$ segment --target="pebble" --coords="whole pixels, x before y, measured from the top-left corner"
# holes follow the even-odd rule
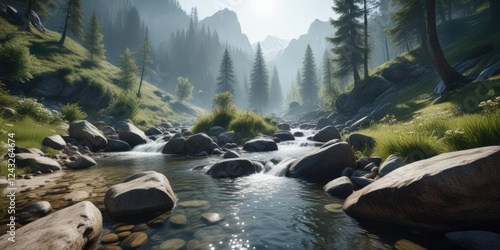
[[[115,230],[116,233],[118,233],[126,231],[132,231],[130,230],[134,229],[135,226],[133,225],[122,225],[124,226],[117,227]]]
[[[28,174],[24,176],[24,179],[33,179],[33,175],[29,174]]]
[[[342,205],[341,204],[331,203],[332,204],[328,204],[323,207],[329,212],[334,213],[341,213],[343,212],[342,207]]]
[[[172,239],[164,242],[160,245],[160,250],[177,250],[182,248],[186,245],[186,241],[185,241],[181,239]]]
[[[117,242],[119,239],[118,235],[113,233],[105,235],[104,235],[101,240],[101,243],[105,244],[109,244]]]
[[[134,227],[133,231],[135,232],[146,231],[150,230],[150,228],[146,225],[148,224],[143,223],[141,224],[139,224]]]
[[[123,231],[125,232],[121,232],[117,234],[118,238],[120,239],[118,240],[122,240],[128,237],[131,233],[131,231]]]
[[[147,223],[150,226],[160,226],[165,223],[168,218],[170,217],[171,213],[169,212],[167,213],[162,214],[155,218],[151,220]]]
[[[185,215],[181,214],[174,214],[170,219],[170,220],[172,227],[183,227],[187,225],[187,217]]]
[[[427,250],[426,248],[411,241],[404,239],[397,241],[394,246],[395,249],[398,250]]]
[[[225,216],[221,214],[217,213],[205,213],[200,216],[201,221],[202,221],[206,223],[213,224],[217,223],[223,220]]]
[[[135,249],[143,245],[147,242],[148,238],[147,234],[146,234],[142,232],[136,232],[131,234],[121,243],[121,247],[127,249]]]
[[[178,206],[183,207],[209,207],[210,205],[211,204],[207,201],[203,200],[192,200],[190,201],[186,201],[180,202],[179,201]]]

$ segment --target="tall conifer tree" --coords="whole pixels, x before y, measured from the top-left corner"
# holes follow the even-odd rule
[[[121,72],[120,77],[121,84],[125,90],[129,90],[135,85],[137,78],[137,67],[131,51],[127,48],[126,48],[124,52],[120,57],[120,68]]]
[[[83,33],[83,23],[82,4],[82,0],[68,0],[67,4],[65,22],[63,32],[61,38],[58,42],[62,45],[64,45],[68,30],[77,38],[81,37]]]
[[[235,89],[234,88],[235,84],[235,80],[233,66],[232,61],[227,48],[226,47],[220,67],[219,71],[219,75],[217,79],[217,93],[221,94],[219,93],[229,92],[234,96]]]
[[[271,82],[269,94],[271,98],[270,99],[270,103],[271,107],[277,109],[281,109],[283,105],[283,94],[278,71],[276,66],[274,66],[273,73],[271,78]]]
[[[138,54],[138,58],[140,70],[140,81],[138,90],[137,95],[137,97],[141,97],[141,89],[143,81],[145,75],[149,73],[150,71],[149,67],[153,64],[153,60],[151,58],[152,51],[152,47],[149,38],[149,33],[148,28],[146,28],[143,42],[140,47],[139,50]]]
[[[318,78],[317,74],[315,61],[313,53],[310,45],[308,45],[305,54],[303,63],[302,76],[302,81],[300,87],[304,107],[310,108],[314,106],[317,102],[318,96]]]
[[[268,74],[265,61],[262,52],[261,47],[259,42],[257,49],[250,78],[250,88],[249,93],[250,106],[255,109],[260,113],[266,111],[268,103],[269,98],[268,93]]]
[[[84,40],[84,44],[85,46],[88,50],[90,54],[90,62],[93,63],[95,57],[100,58],[98,59],[104,58],[104,55],[105,51],[104,46],[102,42],[103,40],[103,36],[100,31],[100,27],[99,20],[95,12],[94,13],[91,20],[89,28],[85,34]]]

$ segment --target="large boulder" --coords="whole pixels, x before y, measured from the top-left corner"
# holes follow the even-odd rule
[[[243,150],[250,152],[263,152],[279,150],[277,145],[272,139],[266,138],[256,138],[245,143],[243,147]]]
[[[361,218],[413,227],[426,230],[443,231],[482,230],[497,230],[500,223],[500,193],[498,188],[500,184],[500,146],[492,146],[442,154],[429,159],[416,162],[397,169],[348,197],[344,204],[344,209],[347,214],[356,218]]]
[[[340,133],[335,126],[328,126],[326,127],[325,127],[316,133],[313,138],[314,141],[323,142],[327,142],[331,140],[337,139],[341,139],[341,137]]]
[[[138,145],[144,144],[148,142],[150,140],[149,139],[144,132],[131,123],[126,122],[126,126],[125,126],[120,130],[119,135],[119,139],[128,143],[132,148]]]
[[[446,238],[450,241],[456,244],[465,248],[466,249],[481,250],[500,249],[500,234],[492,232],[471,230],[471,231],[452,232],[446,233]]]
[[[322,129],[330,125],[332,125],[332,123],[330,119],[322,117],[324,118],[320,118],[317,122],[316,129]]]
[[[289,124],[287,123],[281,123],[277,125],[278,129],[281,130],[286,131],[290,131],[291,129]]]
[[[93,125],[89,122],[85,120],[81,120],[79,121],[75,121],[70,124],[69,130],[69,136],[80,142],[84,142],[86,145],[90,145],[92,151],[97,151],[105,148],[108,142],[105,136]]]
[[[121,140],[113,139],[108,139],[108,143],[107,147],[103,150],[106,152],[126,152],[131,150],[131,149],[130,145],[126,142]]]
[[[185,146],[186,140],[184,137],[179,137],[181,138],[174,138],[168,141],[163,148],[162,151],[163,154],[186,154]]]
[[[314,182],[327,182],[341,176],[344,169],[349,167],[351,168],[355,168],[356,160],[353,152],[350,146],[344,142],[340,142],[329,146],[309,153],[294,161],[289,169],[287,176],[295,178],[303,179]]]
[[[28,224],[22,227],[15,232],[16,238],[14,243],[8,240],[11,234],[6,234],[0,237],[0,249],[49,249],[53,250],[76,249],[91,249],[97,242],[100,236],[102,229],[102,215],[98,208],[89,201],[84,201],[58,211]]]
[[[207,131],[207,135],[211,136],[215,136],[216,137],[220,134],[226,132],[225,128],[224,128],[220,126],[215,126],[211,128]]]
[[[220,162],[213,165],[207,173],[209,175],[216,178],[233,178],[251,175],[262,171],[262,165],[252,161],[245,159],[233,159],[231,160],[225,160]]]
[[[352,146],[355,151],[359,151],[370,150],[375,146],[376,142],[374,138],[369,136],[357,133],[353,133],[349,135],[347,139],[347,143]]]
[[[52,148],[58,150],[62,150],[65,146],[66,148],[66,143],[63,138],[59,135],[52,135],[44,138],[42,142],[42,146],[44,146]]]
[[[207,135],[202,133],[200,133],[189,137],[186,141],[184,146],[187,153],[193,155],[199,154],[200,153],[204,151],[205,152],[209,154],[211,153],[213,149],[218,148],[217,144]]]
[[[404,159],[401,157],[397,155],[393,154],[394,155],[390,155],[382,164],[379,169],[379,177],[382,177],[395,170],[403,166],[404,164]]]
[[[354,188],[353,185],[348,177],[342,176],[340,177],[335,179],[327,183],[323,188],[324,191],[329,194],[337,197],[344,198],[348,196],[353,193]]]
[[[162,174],[152,171],[149,171],[133,175],[125,179],[125,182],[115,185],[108,189],[105,195],[104,200],[105,205],[108,212],[112,217],[119,217],[146,214],[157,213],[170,211],[175,205],[176,201],[176,197],[167,178]]]
[[[289,131],[278,131],[274,133],[273,137],[275,137],[281,140],[282,141],[290,141],[295,140],[295,138],[293,134]]]
[[[225,132],[218,135],[217,138],[218,141],[220,146],[223,146],[229,143],[233,143],[234,141],[234,132],[232,131],[228,132]]]
[[[61,170],[61,167],[58,162],[50,158],[31,153],[20,153],[15,155],[16,164],[21,167],[27,166],[36,171],[40,171],[44,173]]]

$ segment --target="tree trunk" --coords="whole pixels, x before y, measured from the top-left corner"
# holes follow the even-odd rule
[[[367,5],[367,0],[364,0],[364,78],[367,79],[368,79],[369,75],[368,70],[368,23],[367,12],[368,14]]]
[[[137,96],[138,97],[140,98],[141,96],[141,89],[143,81],[144,74],[145,70],[145,65],[143,65],[141,72],[140,84],[138,89]]]
[[[384,36],[385,52],[386,60],[384,61],[389,61],[390,58],[389,49],[387,38],[387,36]]]
[[[65,23],[62,36],[58,43],[63,46],[66,38],[67,32],[67,28],[69,20],[70,14],[70,9],[72,1],[73,0],[69,0],[67,8],[67,13],[65,21]]]
[[[433,64],[437,72],[440,76],[448,90],[453,84],[461,82],[467,79],[448,64],[441,47],[439,41],[437,34],[436,25],[435,4],[435,0],[426,0],[427,19],[427,23],[428,41]]]
[[[25,20],[26,18],[23,28],[25,30],[31,32],[31,21],[30,23],[31,18],[32,6],[32,1],[34,0],[29,0],[28,2],[28,6],[25,15]]]

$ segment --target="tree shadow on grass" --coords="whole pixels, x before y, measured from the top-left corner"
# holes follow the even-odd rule
[[[40,41],[42,42],[37,42],[32,44],[30,48],[30,54],[35,54],[41,57],[47,57],[53,54],[69,54],[73,53],[73,52],[65,47],[60,45],[57,41]]]

